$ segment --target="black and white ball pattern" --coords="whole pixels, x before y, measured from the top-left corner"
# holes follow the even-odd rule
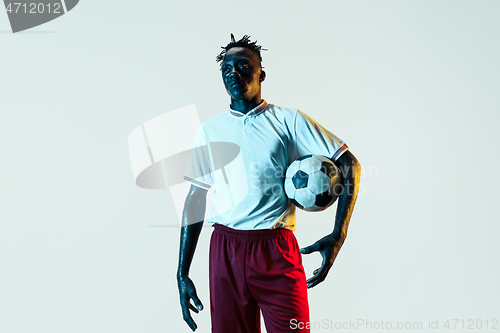
[[[341,193],[341,176],[337,168],[330,159],[317,155],[307,155],[299,158],[290,164],[286,171],[284,185],[285,193],[294,205],[303,210],[308,211],[322,211],[332,205]]]

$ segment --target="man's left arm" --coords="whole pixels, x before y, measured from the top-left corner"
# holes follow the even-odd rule
[[[335,221],[335,225],[332,233],[324,237],[313,244],[300,250],[302,254],[309,254],[313,252],[320,252],[323,258],[321,267],[317,269],[313,272],[313,277],[307,280],[307,287],[311,288],[324,281],[335,259],[347,236],[348,227],[357,197],[358,193],[360,178],[361,166],[357,160],[351,152],[347,150],[334,162],[343,175],[343,190],[338,199],[338,203]]]

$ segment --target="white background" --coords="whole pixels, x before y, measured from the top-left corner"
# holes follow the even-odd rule
[[[0,122],[0,332],[13,333],[190,332],[180,312],[175,276],[178,256],[179,228],[160,226],[179,223],[168,190],[144,190],[134,184],[126,142],[130,131],[153,117],[195,103],[203,121],[226,110],[229,104],[215,58],[232,33],[238,38],[247,33],[269,50],[262,55],[267,78],[263,85],[263,99],[281,106],[299,108],[347,142],[363,166],[362,185],[345,244],[326,281],[309,291],[311,320],[341,322],[362,319],[374,322],[422,322],[426,332],[429,320],[439,320],[439,331],[469,331],[442,327],[447,319],[482,320],[484,332],[487,320],[500,319],[498,183],[499,71],[500,48],[498,44],[500,3],[496,1],[217,1],[81,1],[68,15],[22,33],[11,34],[7,14],[0,14],[1,75]],[[190,274],[206,309],[195,317],[201,332],[209,332],[208,245],[211,228],[204,228]],[[332,230],[335,212],[333,208],[321,213],[298,213],[297,237],[301,246],[309,245]],[[320,262],[319,254],[303,257],[308,277]],[[319,333],[336,329],[314,329]]]

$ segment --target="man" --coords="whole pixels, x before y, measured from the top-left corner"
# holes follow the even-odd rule
[[[214,186],[215,192],[210,208],[208,222],[215,223],[210,245],[210,294],[212,333],[249,333],[260,332],[260,310],[263,315],[267,331],[271,333],[294,332],[301,328],[303,333],[309,331],[305,324],[309,322],[307,290],[324,281],[347,235],[348,225],[358,193],[360,166],[344,142],[303,113],[294,109],[280,108],[261,99],[261,86],[267,75],[262,69],[260,52],[262,48],[246,36],[237,41],[231,33],[231,41],[218,56],[224,85],[231,99],[230,110],[204,122],[197,131],[195,145],[186,169],[185,179],[192,183],[185,202],[181,233],[178,271],[177,276],[183,318],[193,331],[197,328],[189,310],[198,313],[203,307],[188,273],[204,220],[207,190]],[[283,190],[283,178],[286,167],[297,158],[308,153],[330,157],[343,173],[343,191],[339,198],[333,231],[310,246],[299,250],[293,231],[295,227],[295,207],[282,191],[268,191],[278,185]],[[218,169],[214,167],[215,145],[221,142],[238,145],[241,164],[235,163]],[[312,277],[306,281],[301,255],[318,251],[324,260]]]

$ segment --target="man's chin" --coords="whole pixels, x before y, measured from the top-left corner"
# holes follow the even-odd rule
[[[230,95],[232,99],[237,100],[245,100],[247,99],[246,92],[242,90],[243,91],[238,91],[232,90],[229,95]]]

